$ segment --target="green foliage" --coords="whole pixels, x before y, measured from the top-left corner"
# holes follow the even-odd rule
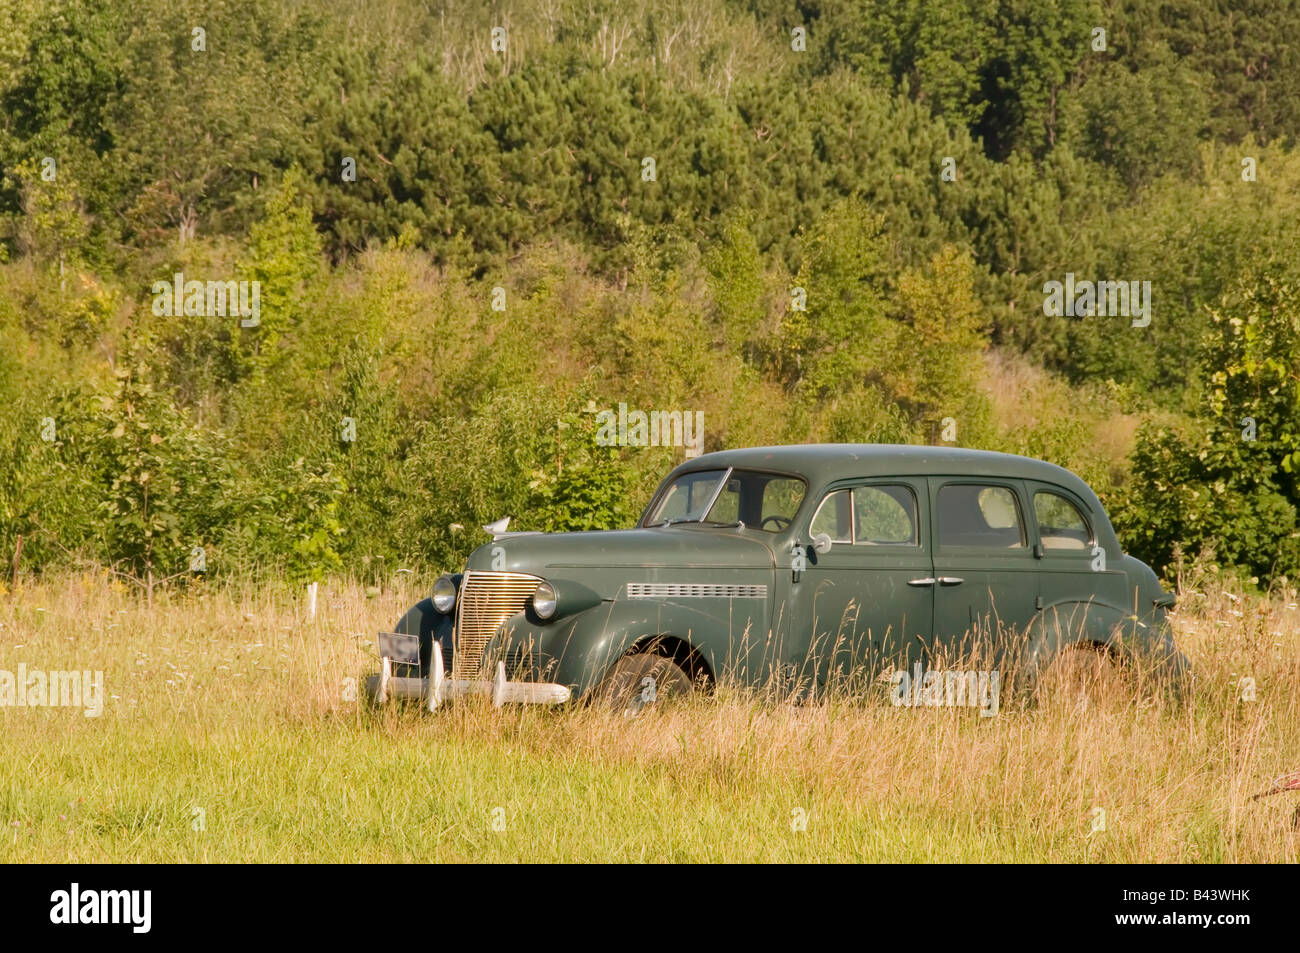
[[[22,462],[9,507],[16,530],[32,540],[31,556],[37,565],[65,554],[101,559],[146,588],[186,570],[193,547],[212,545],[225,523],[233,485],[221,441],[193,426],[182,411],[142,377],[140,365],[130,361],[118,370],[113,391],[95,395],[68,391],[51,402],[39,428],[27,413],[28,436],[18,444]]]
[[[909,270],[900,277],[898,293],[903,322],[894,325],[890,344],[891,359],[881,373],[893,398],[910,413],[931,443],[941,439],[943,418],[952,418],[959,426],[959,441],[976,447],[991,438],[989,407],[979,386],[985,344],[984,319],[974,292],[973,262],[950,245],[934,256],[925,270]]]
[[[207,533],[224,522],[220,511],[230,483],[220,449],[187,422],[185,415],[138,376],[138,368],[128,367],[118,371],[118,387],[113,395],[102,400],[95,443],[89,449],[100,461],[105,556],[110,563],[151,586],[155,579],[185,571],[192,547],[208,542]]]
[[[66,168],[59,170],[57,160],[52,167],[53,181],[49,181],[41,174],[47,157],[42,157],[41,164],[32,158],[20,162],[9,173],[4,184],[21,192],[23,213],[14,229],[19,251],[46,263],[60,273],[81,263],[88,231],[87,219],[80,199],[74,172]]]
[[[1121,61],[1108,61],[1092,74],[1073,99],[1062,103],[1062,140],[1073,143],[1078,152],[1113,169],[1130,189],[1137,189],[1170,172],[1186,177],[1196,174],[1199,166],[1198,147],[1204,129],[1207,106],[1201,81],[1187,61],[1180,61],[1165,49],[1159,59],[1152,59],[1139,71]]]
[[[509,515],[512,530],[552,531],[614,528],[632,524],[644,502],[628,493],[629,469],[620,461],[619,453],[660,453],[651,449],[636,451],[598,445],[594,415],[585,410],[588,383],[568,401],[534,387],[501,391],[468,418],[434,420],[424,430],[408,458],[398,536],[404,548],[443,568],[460,565],[470,550],[489,539],[480,527]]]
[[[299,201],[303,181],[300,173],[295,169],[289,172],[267,200],[263,217],[251,225],[248,241],[249,258],[240,268],[248,280],[260,282],[260,322],[252,335],[252,365],[263,368],[277,359],[282,338],[300,326],[314,304],[310,297],[313,282],[321,269],[321,243],[308,206]]]
[[[100,452],[103,446],[96,441],[98,427],[87,394],[67,390],[44,401],[18,399],[3,427],[5,478],[3,482],[0,531],[6,553],[17,550],[17,537],[23,537],[24,562],[38,567],[58,564],[66,555],[97,551],[96,528],[102,524],[100,476],[105,470]]]
[[[528,485],[532,492],[527,501],[529,525],[549,532],[609,529],[629,525],[637,518],[642,501],[631,498],[628,486],[628,472],[619,459],[618,449],[597,444],[594,414],[584,411],[567,410],[562,414],[538,451],[538,457],[546,466],[537,470]]]
[[[893,275],[885,254],[887,235],[861,204],[849,202],[832,209],[806,239],[807,258],[792,282],[807,294],[807,310],[796,310],[793,297],[775,338],[765,345],[769,362],[792,389],[800,389],[811,401],[831,400],[859,389],[897,405],[899,417],[873,415],[885,432],[898,434],[910,428],[896,426],[906,420],[927,440],[939,441],[944,417],[959,420],[966,438],[978,443],[989,436],[988,407],[978,388],[982,353],[985,346],[984,321],[974,290],[973,263],[951,245],[936,253],[927,266]]]
[[[1142,554],[1160,566],[1169,564],[1177,547],[1192,553],[1210,543],[1223,563],[1247,569],[1261,578],[1300,574],[1300,285],[1293,263],[1265,262],[1243,277],[1230,298],[1211,312],[1212,327],[1202,358],[1209,384],[1201,411],[1188,434],[1150,427],[1140,438],[1134,465],[1141,478],[1121,519]]]
[[[731,222],[724,232],[723,240],[708,253],[705,260],[712,295],[717,304],[718,318],[725,330],[729,347],[738,353],[755,344],[765,315],[765,284],[762,258],[747,221]]]
[[[338,246],[360,251],[373,239],[397,236],[407,227],[444,260],[464,257],[471,248],[466,232],[476,240],[473,246],[485,252],[500,252],[506,231],[523,224],[518,214],[498,214],[502,189],[493,139],[473,118],[469,105],[437,68],[429,53],[423,53],[389,84],[376,82],[376,65],[371,58],[351,52],[340,57],[333,82],[320,84],[314,95],[312,137],[302,162],[317,171],[313,188],[317,218],[330,229]],[[356,181],[345,180],[345,160],[353,161]]]
[[[274,476],[273,480],[253,479],[254,493],[245,500],[245,519],[236,530],[241,536],[229,555],[231,563],[240,555],[246,560],[245,570],[259,565],[281,571],[289,581],[299,583],[322,580],[327,574],[340,570],[344,565],[340,550],[348,534],[342,515],[342,501],[347,489],[346,482],[327,464],[310,465],[300,457]]]
[[[1112,501],[1128,542],[1162,565],[1176,548],[1215,542],[1223,559],[1265,574],[1294,571],[1295,455],[1291,270],[1300,253],[1300,162],[1292,148],[1300,107],[1295,4],[1260,0],[1247,15],[1206,3],[877,0],[630,0],[626,3],[380,4],[144,0],[129,10],[105,0],[0,1],[0,402],[0,546],[24,534],[25,566],[98,559],[142,580],[186,574],[190,549],[204,545],[213,575],[259,568],[303,582],[340,567],[378,582],[400,565],[453,567],[483,535],[479,525],[509,514],[522,529],[626,525],[680,450],[599,447],[588,403],[703,412],[706,448],[815,440],[942,441],[950,417],[959,443],[1038,455],[1077,469]],[[1152,282],[1152,324],[1043,315],[1043,284],[1076,277]],[[231,315],[154,316],[148,288],[179,270],[194,279],[260,282],[260,326],[246,329]],[[1232,438],[1248,413],[1259,422],[1254,443]],[[488,30],[507,20],[507,51],[492,51]],[[1134,414],[1151,418],[1128,461]],[[807,51],[790,48],[795,25],[807,28]],[[355,420],[356,441],[340,440],[343,418]]]
[[[844,202],[831,209],[805,238],[803,262],[792,283],[807,294],[803,309],[796,309],[792,288],[788,313],[783,317],[777,335],[766,345],[766,357],[776,373],[791,389],[806,388],[815,399],[845,390],[869,368],[881,365],[887,345],[885,307],[879,287],[887,266],[882,222],[860,202]]]

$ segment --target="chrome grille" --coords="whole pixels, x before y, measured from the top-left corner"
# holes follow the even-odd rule
[[[460,586],[457,608],[452,678],[479,678],[485,647],[506,619],[524,610],[528,600],[542,580],[538,577],[519,573],[466,570]]]

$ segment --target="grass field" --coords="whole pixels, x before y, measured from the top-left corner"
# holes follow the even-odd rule
[[[299,594],[252,589],[165,595],[150,608],[100,575],[48,580],[0,595],[0,669],[103,670],[106,698],[100,718],[73,708],[0,708],[0,859],[7,862],[184,861],[831,861],[1296,862],[1300,854],[1296,792],[1252,800],[1274,777],[1300,769],[1300,615],[1294,590],[1264,600],[1237,595],[1204,578],[1185,583],[1174,627],[1199,674],[1193,699],[1181,707],[1112,684],[1091,706],[1064,696],[1034,708],[1004,705],[997,717],[981,718],[972,710],[896,708],[877,700],[792,705],[756,701],[724,685],[717,695],[630,720],[597,710],[502,709],[467,700],[432,715],[412,707],[370,711],[357,701],[363,676],[374,669],[373,636],[426,591],[407,581],[370,598],[359,585],[323,583],[318,617],[308,622]],[[1240,678],[1254,678],[1254,701],[1243,699]]]

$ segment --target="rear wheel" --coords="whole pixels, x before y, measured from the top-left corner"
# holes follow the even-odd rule
[[[1086,710],[1104,704],[1107,699],[1131,693],[1133,686],[1124,665],[1102,646],[1091,643],[1077,643],[1060,648],[1038,678],[1034,690],[1037,701],[1049,707],[1078,707]]]
[[[688,672],[670,658],[650,653],[637,653],[621,657],[595,691],[594,700],[615,712],[633,716],[647,709],[661,705],[665,699],[684,697],[692,692],[693,684]]]

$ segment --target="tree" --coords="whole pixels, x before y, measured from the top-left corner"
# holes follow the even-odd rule
[[[934,256],[926,268],[910,270],[901,276],[898,286],[898,305],[902,322],[894,326],[889,359],[878,372],[892,394],[931,443],[943,439],[943,419],[950,418],[958,424],[958,439],[962,444],[978,446],[990,436],[990,410],[979,386],[986,343],[983,314],[974,292],[973,264],[969,256],[950,245]]]
[[[1291,262],[1271,261],[1260,264],[1242,278],[1230,297],[1211,311],[1212,329],[1202,350],[1202,365],[1208,378],[1202,411],[1190,433],[1150,427],[1141,435],[1135,456],[1131,501],[1117,519],[1137,553],[1157,565],[1168,565],[1176,548],[1194,552],[1211,543],[1220,561],[1247,569],[1260,578],[1295,577],[1300,571],[1300,279]]]
[[[803,239],[803,263],[793,280],[794,286],[803,289],[807,299],[799,302],[792,293],[789,308],[764,352],[772,368],[790,389],[803,388],[813,400],[843,390],[870,369],[883,367],[890,338],[882,292],[889,266],[885,258],[887,243],[879,216],[872,215],[861,202],[845,201],[832,208]]]
[[[310,292],[322,268],[321,241],[302,193],[304,178],[297,169],[291,169],[267,198],[263,217],[250,227],[248,243],[248,256],[239,269],[260,286],[260,319],[249,337],[252,348],[251,360],[254,365],[264,367],[280,358],[281,339],[295,331],[309,315],[314,305]]]
[[[226,523],[231,478],[221,445],[197,427],[147,380],[139,354],[129,356],[117,372],[115,393],[100,397],[99,425],[87,450],[100,461],[98,473],[104,556],[119,573],[135,581],[151,600],[156,586],[189,570],[193,547],[211,545]]]

